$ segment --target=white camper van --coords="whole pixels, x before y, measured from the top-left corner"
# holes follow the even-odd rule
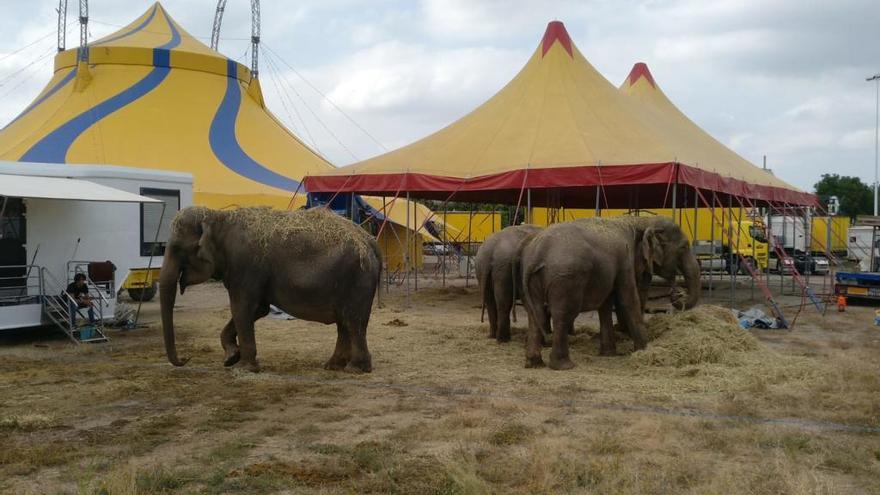
[[[112,321],[116,312],[117,292],[132,271],[159,268],[170,231],[170,222],[179,209],[192,204],[192,176],[188,174],[122,167],[11,162],[0,162],[0,330],[54,324],[63,330],[75,341],[105,340],[101,324],[90,326],[87,331],[78,329],[69,319],[69,301],[65,299],[64,290],[78,272],[85,274],[91,297],[99,320]]]
[[[847,249],[847,257],[851,260],[857,262],[860,270],[864,272],[875,271],[875,267],[871,267],[871,251],[870,247],[874,242],[874,258],[879,259],[878,254],[878,244],[880,244],[880,233],[875,237],[874,231],[875,227],[868,225],[855,225],[848,228]]]

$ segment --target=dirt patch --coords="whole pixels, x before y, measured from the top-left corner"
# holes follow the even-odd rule
[[[399,318],[395,318],[383,324],[386,326],[395,327],[405,327],[409,324]]]
[[[368,334],[374,373],[355,375],[322,369],[337,339],[335,327],[303,321],[259,320],[256,325],[258,356],[264,372],[257,375],[224,368],[218,334],[229,319],[226,291],[218,283],[193,286],[177,299],[178,345],[192,360],[183,368],[173,368],[164,359],[157,302],[145,303],[142,315],[150,329],[112,333],[109,344],[75,347],[63,339],[13,340],[0,347],[0,493],[318,493],[749,493],[873,493],[880,484],[880,451],[875,433],[826,429],[826,425],[880,426],[880,333],[872,326],[873,308],[851,307],[845,314],[801,314],[796,331],[735,331],[715,308],[647,319],[658,336],[648,347],[659,351],[690,319],[722,325],[748,343],[712,337],[728,344],[720,358],[708,353],[695,364],[644,364],[628,354],[599,357],[595,313],[579,315],[570,341],[574,370],[524,369],[524,316],[512,328],[513,341],[502,345],[487,337],[489,324],[480,322],[479,293],[456,278],[457,290],[443,290],[437,281],[424,276],[419,291],[406,295],[401,287],[382,294],[386,307],[374,309]],[[385,326],[396,318],[408,326]],[[697,339],[698,349],[714,346]]]

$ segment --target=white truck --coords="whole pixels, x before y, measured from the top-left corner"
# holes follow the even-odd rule
[[[848,228],[847,243],[847,256],[849,260],[858,263],[860,271],[865,272],[869,272],[878,271],[877,266],[880,256],[880,231],[875,235],[874,231],[876,227],[869,225],[855,225]],[[875,267],[871,266],[872,253],[870,248],[872,244],[874,245],[873,256]]]
[[[75,341],[89,341],[69,320],[64,290],[78,272],[86,275],[91,295],[102,320],[112,321],[115,313],[118,293],[133,272],[154,272],[160,267],[172,219],[179,209],[192,204],[192,178],[190,174],[123,167],[9,162],[0,162],[0,330],[56,324]],[[140,290],[152,289],[151,285]]]
[[[793,260],[795,267],[799,273],[823,275],[829,271],[829,261],[824,255],[811,253],[812,237],[809,227],[812,223],[810,217],[805,220],[803,216],[783,215],[771,215],[766,220],[769,224],[771,235],[770,259],[769,268],[773,271],[782,272],[789,271],[783,260],[776,253],[776,248],[773,243],[778,243],[778,247],[785,252],[787,256]]]

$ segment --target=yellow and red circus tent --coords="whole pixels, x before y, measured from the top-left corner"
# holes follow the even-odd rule
[[[764,187],[772,187],[780,189],[795,189],[766,170],[757,167],[715,139],[690,119],[674,105],[659,87],[646,64],[639,62],[634,65],[628,76],[619,89],[621,93],[637,103],[640,117],[647,122],[650,129],[665,142],[674,144],[675,149],[690,149],[694,167],[680,167],[678,174],[680,183],[695,185],[703,189],[725,191],[725,181],[732,177],[740,179],[747,189],[738,195],[744,197],[760,197],[754,189]],[[718,171],[728,171],[726,175]]]
[[[356,192],[394,196],[407,191],[416,197],[518,203],[526,190],[533,205],[592,207],[598,202],[605,208],[631,207],[636,196],[640,207],[660,207],[669,204],[671,188],[695,187],[758,200],[813,205],[814,197],[759,169],[720,145],[713,147],[685,133],[657,131],[662,117],[642,108],[638,100],[621,93],[598,72],[577,49],[561,21],[550,22],[539,45],[520,73],[493,97],[467,115],[443,129],[403,148],[342,168],[306,177],[306,185],[310,192]]]
[[[238,205],[267,205],[286,208],[304,176],[333,169],[332,165],[293,135],[265,107],[259,85],[244,66],[205,46],[176,23],[158,2],[128,26],[88,45],[88,64],[77,63],[77,49],[66,50],[56,55],[54,77],[36,99],[0,132],[0,160],[78,164],[108,164],[193,173],[195,203],[215,207]]]

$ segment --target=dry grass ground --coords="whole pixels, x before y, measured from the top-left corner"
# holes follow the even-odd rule
[[[512,343],[500,345],[486,338],[487,326],[480,323],[479,297],[475,288],[424,288],[408,300],[394,290],[374,315],[368,332],[375,372],[362,376],[322,370],[322,363],[332,353],[336,328],[301,321],[261,320],[258,324],[258,349],[263,373],[253,375],[223,368],[218,332],[229,316],[225,293],[219,284],[192,287],[178,300],[177,333],[181,355],[193,357],[187,366],[176,370],[165,362],[155,302],[143,307],[150,329],[113,333],[109,344],[73,347],[61,339],[30,336],[6,340],[0,348],[0,489],[5,493],[155,494],[160,493],[431,493],[454,494],[487,493],[880,493],[880,330],[872,325],[873,308],[857,307],[823,317],[805,310],[795,331],[754,331],[758,346],[734,359],[698,360],[676,365],[628,356],[625,342],[620,344],[621,357],[598,357],[594,315],[583,315],[572,343],[573,371],[525,370],[522,343],[525,316],[520,309]]]

